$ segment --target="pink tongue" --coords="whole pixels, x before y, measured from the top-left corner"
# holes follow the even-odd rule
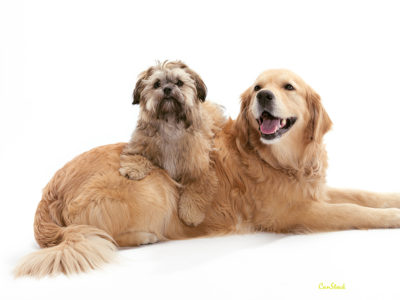
[[[272,134],[276,132],[279,128],[280,123],[280,119],[264,119],[261,125],[260,124],[260,129],[263,134]]]

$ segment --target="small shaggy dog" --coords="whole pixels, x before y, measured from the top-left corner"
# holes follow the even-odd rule
[[[213,118],[218,114],[219,106],[212,104],[204,103],[207,91],[205,84],[198,74],[179,61],[167,62],[151,67],[140,75],[134,91],[134,99],[133,104],[140,104],[140,113],[138,123],[130,141],[124,148],[121,155],[121,164],[120,173],[130,179],[139,180],[145,177],[156,166],[165,169],[172,178],[181,184],[179,204],[179,216],[188,225],[197,225],[203,221],[206,209],[214,196],[218,182],[210,156],[213,146],[214,133],[221,127],[224,120],[220,117]]]
[[[177,211],[178,187],[163,168],[154,170],[140,181],[128,180],[119,174],[121,152],[125,144],[108,145],[96,148],[77,157],[57,172],[46,187],[36,213],[34,229],[36,239],[41,247],[48,247],[27,256],[16,269],[15,275],[43,276],[60,273],[68,274],[86,271],[112,259],[115,246],[131,246],[163,240],[259,231],[280,232],[305,232],[352,229],[357,228],[385,228],[400,227],[400,194],[382,194],[351,190],[332,189],[325,184],[327,157],[322,138],[331,126],[331,120],[323,107],[319,95],[298,76],[288,70],[271,70],[262,73],[242,95],[241,110],[237,120],[228,120],[214,138],[213,165],[218,181],[218,186],[202,223],[195,227],[188,227],[180,221]]]

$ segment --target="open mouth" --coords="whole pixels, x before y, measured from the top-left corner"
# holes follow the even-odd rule
[[[257,119],[259,124],[259,128],[262,138],[269,140],[272,140],[281,136],[286,132],[293,126],[297,119],[296,117],[292,117],[285,119],[275,117],[268,112],[264,110],[259,119]]]

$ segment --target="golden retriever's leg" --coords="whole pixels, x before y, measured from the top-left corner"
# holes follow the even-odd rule
[[[400,194],[392,193],[376,193],[363,191],[351,190],[345,190],[330,188],[329,187],[327,191],[330,203],[352,203],[364,206],[376,208],[389,208],[391,207],[396,208],[400,208]]]
[[[139,231],[127,231],[115,237],[115,241],[117,242],[118,246],[122,247],[135,246],[149,244],[155,243],[159,241],[158,237],[155,234],[147,232]]]
[[[204,219],[205,215],[205,211],[212,200],[217,186],[217,179],[215,173],[210,171],[209,173],[194,181],[184,186],[180,196],[179,203],[179,210],[178,210],[180,219],[190,226],[196,226],[201,223]]]
[[[125,154],[121,154],[120,159],[120,167],[119,171],[121,175],[133,180],[141,180],[150,173],[150,171],[156,168],[148,159],[140,155],[135,154],[133,155]]]
[[[388,208],[382,209],[366,207],[348,203],[342,204],[332,204],[324,202],[314,202],[305,210],[296,211],[296,217],[292,220],[297,225],[303,226],[307,229],[313,231],[329,231],[334,230],[357,229],[380,228],[393,228],[400,227],[400,209],[394,208]]]

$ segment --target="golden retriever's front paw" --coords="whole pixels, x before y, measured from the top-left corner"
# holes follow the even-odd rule
[[[146,170],[141,170],[129,167],[121,167],[119,170],[120,174],[123,176],[127,177],[128,179],[135,180],[140,180],[147,176],[149,172]]]
[[[199,225],[203,221],[205,217],[205,213],[196,205],[195,205],[191,199],[183,198],[181,198],[179,202],[179,211],[178,211],[180,219],[187,225],[190,226],[195,226]]]

